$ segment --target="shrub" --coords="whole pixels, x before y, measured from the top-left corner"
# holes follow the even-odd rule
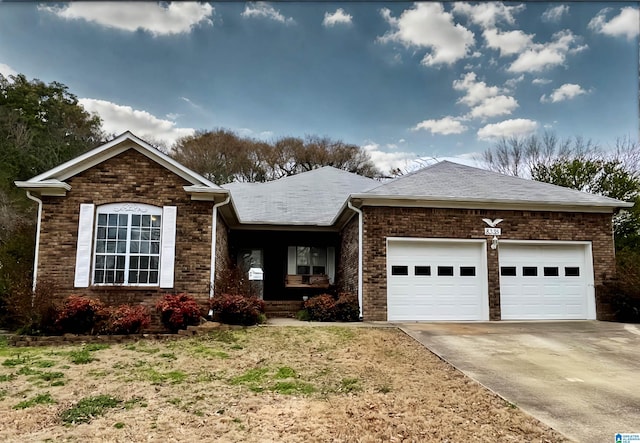
[[[34,335],[49,334],[57,332],[55,325],[57,314],[57,310],[54,300],[55,285],[42,279],[39,283],[34,293],[31,288],[31,281],[23,280],[21,284],[15,283],[12,288],[10,293],[4,298],[4,309],[0,308],[0,312],[3,312],[4,316],[3,322],[6,327],[16,330],[18,334]]]
[[[616,280],[608,281],[603,285],[598,287],[597,291],[600,297],[609,302],[616,320],[621,322],[640,323],[640,253],[630,250],[623,250],[616,253]]]
[[[163,325],[173,332],[176,332],[180,329],[184,329],[189,325],[197,325],[201,316],[201,308],[192,296],[182,293],[180,294],[165,294],[162,299],[157,302],[156,309],[160,314]]]
[[[151,317],[147,307],[140,305],[135,306],[127,305],[122,305],[117,307],[110,309],[110,313],[105,332],[111,334],[133,334],[141,332],[142,329],[146,328],[150,325]]]
[[[311,319],[309,313],[307,309],[302,309],[296,313],[296,319],[297,319],[301,321],[310,321]]]
[[[262,322],[264,317],[264,302],[256,297],[247,297],[240,295],[223,294],[210,300],[210,306],[214,313],[214,318],[219,321],[227,324],[246,325],[254,325]]]
[[[108,318],[109,312],[100,301],[81,296],[71,295],[64,301],[62,306],[58,313],[55,324],[62,332],[79,334],[92,333],[98,331],[103,327],[103,322]]]
[[[336,302],[335,307],[335,316],[336,320],[340,321],[351,322],[358,321],[360,316],[359,304],[357,296],[351,293],[340,293]]]
[[[323,295],[316,296],[309,299],[304,303],[304,308],[308,311],[310,319],[316,321],[331,321],[335,320],[336,301],[332,295],[328,294],[321,294]]]

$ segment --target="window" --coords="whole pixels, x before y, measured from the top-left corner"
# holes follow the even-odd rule
[[[93,283],[99,285],[103,284],[146,285],[155,286],[159,284],[160,262],[161,249],[160,245],[161,239],[162,208],[155,207],[148,205],[126,204],[114,204],[98,207],[96,225]]]
[[[475,276],[476,274],[476,268],[473,266],[469,266],[467,267],[460,267],[460,276]]]
[[[514,266],[504,266],[500,268],[501,276],[516,276],[516,267]]]
[[[526,267],[526,266],[522,268],[522,275],[525,276],[537,276],[538,274],[537,267]]]
[[[454,274],[454,267],[452,266],[438,266],[438,276],[453,276]]]
[[[414,269],[414,274],[417,276],[430,276],[431,274],[431,267],[429,266],[415,266]]]
[[[559,276],[559,271],[558,267],[544,267],[543,272],[545,277],[546,276]]]
[[[327,249],[325,248],[302,246],[298,246],[296,249],[296,274],[300,275],[309,274],[317,275],[318,274],[326,274],[327,260]]]
[[[580,271],[579,267],[565,267],[565,276],[576,277],[580,276]]]
[[[392,266],[391,273],[393,275],[399,275],[404,276],[408,275],[408,266]]]

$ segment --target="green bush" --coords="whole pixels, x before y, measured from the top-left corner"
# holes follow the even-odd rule
[[[264,317],[264,302],[256,297],[247,297],[240,295],[223,294],[210,300],[210,306],[214,313],[214,319],[223,323],[248,326],[257,324],[262,322]]]

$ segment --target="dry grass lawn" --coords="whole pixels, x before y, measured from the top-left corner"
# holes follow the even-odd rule
[[[462,375],[398,330],[339,327],[258,327],[166,342],[142,341],[130,344],[55,348],[11,348],[0,344],[0,442],[50,441],[55,442],[191,442],[195,441],[256,442],[566,442],[562,436]]]

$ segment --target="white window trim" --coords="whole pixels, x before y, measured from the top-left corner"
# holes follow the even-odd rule
[[[92,286],[113,287],[159,287],[162,279],[162,257],[164,225],[163,208],[147,204],[133,203],[114,203],[97,206],[96,215],[93,222],[93,241],[90,278]],[[97,254],[95,248],[97,240],[97,225],[100,214],[112,214],[114,213],[126,213],[132,215],[159,215],[162,217],[160,226],[161,234],[158,258],[159,262],[157,283],[130,283],[126,282],[120,283],[95,283],[95,266]],[[128,278],[129,262],[131,253],[129,251],[131,238],[130,219],[127,231],[127,246],[125,256],[125,282]]]

